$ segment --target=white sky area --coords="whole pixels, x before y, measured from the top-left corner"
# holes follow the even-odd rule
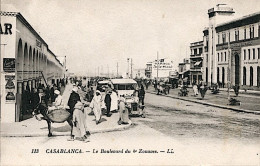
[[[109,72],[116,72],[116,63],[119,62],[119,72],[123,74],[127,69],[127,58],[133,58],[133,68],[145,68],[145,63],[156,59],[158,50],[159,54],[159,58],[171,58],[174,62],[174,67],[178,70],[178,63],[182,62],[183,58],[189,57],[190,51],[189,46],[191,42],[199,41],[203,39],[203,30],[208,24],[208,16],[207,11],[219,3],[223,3],[234,8],[235,13],[234,18],[240,17],[260,11],[260,0],[91,0],[1,0],[1,10],[19,11],[48,44],[50,49],[58,56],[67,56],[67,68],[72,72],[85,75],[89,72],[96,73],[99,66],[101,72],[107,72],[109,67]],[[7,5],[9,9],[4,9]]]

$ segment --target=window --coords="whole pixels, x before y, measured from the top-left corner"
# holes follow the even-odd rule
[[[246,85],[246,67],[243,67],[243,85]]]
[[[224,54],[225,58],[225,62],[226,60],[226,51]]]
[[[248,49],[248,58],[250,61],[250,49]]]
[[[255,49],[253,47],[253,54],[252,52],[253,56],[253,59],[255,59]]]
[[[199,54],[202,54],[202,48],[199,48]]]
[[[223,61],[223,53],[221,51],[221,61]]]
[[[218,44],[220,44],[220,36],[218,32]]]
[[[260,59],[260,48],[258,48],[258,59]]]
[[[206,62],[208,62],[208,54],[206,54]]]
[[[239,39],[239,30],[235,30],[235,41],[238,41]]]
[[[250,26],[250,38],[254,38],[254,26]]]
[[[194,49],[194,55],[197,55],[197,49]]]
[[[244,60],[246,60],[246,50],[244,50]]]
[[[246,28],[245,26],[244,33],[244,39],[246,39]]]
[[[218,54],[218,63],[220,59],[219,54],[218,52],[217,56]]]
[[[226,43],[226,34],[224,33],[222,33],[222,43]]]
[[[228,32],[228,39],[230,43],[230,32]]]

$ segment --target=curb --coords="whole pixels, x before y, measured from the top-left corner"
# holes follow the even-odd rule
[[[247,110],[243,109],[235,108],[227,106],[220,105],[211,103],[207,103],[205,102],[192,100],[183,98],[177,97],[170,95],[164,95],[164,97],[168,97],[181,100],[195,103],[204,105],[216,107],[224,109],[226,109],[238,112],[248,113],[258,115],[260,115],[260,112],[258,111]],[[146,92],[152,94],[157,94],[154,92]]]
[[[45,132],[47,133],[35,133],[31,134],[23,133],[24,134],[18,133],[9,133],[11,134],[5,133],[1,134],[1,137],[40,137],[44,136],[48,137],[48,131]],[[132,126],[132,122],[128,123],[130,124],[125,125],[121,126],[123,125],[114,128],[98,129],[94,130],[90,130],[90,132],[91,134],[102,133],[116,131],[120,131],[130,128]],[[59,132],[54,132],[52,133],[54,137],[57,136],[70,136],[70,132],[63,132],[65,133]]]

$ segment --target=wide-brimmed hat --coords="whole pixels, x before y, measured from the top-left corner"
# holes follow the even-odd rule
[[[101,93],[99,90],[96,90],[96,93],[102,94]]]
[[[60,91],[59,90],[55,90],[54,93],[55,94],[59,95],[60,93]]]

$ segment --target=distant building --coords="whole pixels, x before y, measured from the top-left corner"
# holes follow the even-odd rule
[[[145,75],[147,78],[151,78],[152,74],[151,75],[152,71],[152,62],[147,62],[145,71]]]
[[[142,78],[146,78],[145,73],[145,69],[134,69],[133,72],[133,78],[139,78],[137,79]]]
[[[194,83],[198,84],[201,79],[202,81],[202,73],[203,55],[203,41],[198,41],[200,42],[195,42],[190,44],[191,55],[190,56],[190,84]]]
[[[232,8],[222,5],[218,5],[213,8],[208,10],[209,20],[209,27],[203,31],[204,35],[203,40],[204,50],[203,55],[204,59],[203,66],[203,80],[210,85],[213,83],[217,83],[226,88],[229,81],[233,85],[241,85],[247,87],[260,87],[260,12],[245,16],[239,19],[231,20],[234,12]]]
[[[190,59],[188,58],[184,58],[182,63],[179,63],[178,68],[179,66],[179,78],[183,80],[188,84],[190,84]]]

